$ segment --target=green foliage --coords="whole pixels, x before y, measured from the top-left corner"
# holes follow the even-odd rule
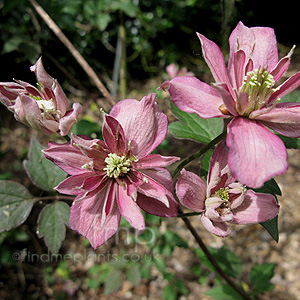
[[[53,254],[57,254],[61,246],[62,242],[65,238],[66,230],[65,225],[69,225],[70,207],[66,203],[59,201],[49,204],[43,208],[39,215],[38,222],[37,233],[40,238],[44,237],[45,242],[47,246]]]
[[[23,162],[24,167],[29,177],[34,184],[40,188],[47,191],[51,191],[56,186],[63,180],[67,177],[67,174],[52,162],[50,160],[46,159],[42,151],[44,148],[38,141],[36,138],[32,138],[28,155],[28,159]]]
[[[225,246],[222,247],[218,249],[209,247],[208,250],[219,264],[223,271],[229,276],[234,278],[238,278],[242,271],[242,263],[239,257],[234,254],[230,249]],[[197,248],[196,250],[195,248],[196,255],[200,258],[201,264],[202,264],[214,271],[214,267],[208,259],[204,252],[199,248]]]
[[[252,284],[252,296],[256,296],[265,292],[265,291],[269,291],[273,290],[275,286],[269,280],[273,277],[276,264],[270,263],[264,263],[260,265],[256,264],[252,267],[250,275],[250,279]]]
[[[32,209],[33,205],[36,201],[27,189],[27,188],[17,182],[0,180],[0,231],[7,231],[22,224],[26,220],[30,213]]]
[[[191,139],[203,143],[208,143],[222,132],[223,127],[223,123],[221,119],[217,118],[205,119],[201,118],[194,113],[187,113],[182,111],[178,108],[171,102],[171,109],[173,113],[180,121],[174,122],[169,124],[169,130],[178,138]]]
[[[97,123],[86,120],[80,120],[80,121],[74,124],[72,128],[72,132],[76,135],[85,135],[89,137],[94,139],[97,138],[102,139],[101,126]]]
[[[253,189],[257,192],[270,194],[274,196],[277,202],[278,202],[277,197],[277,195],[281,196],[281,191],[278,185],[274,179],[272,179],[268,181],[259,189]],[[259,223],[266,229],[273,239],[277,242],[279,241],[278,221],[278,214],[276,217],[268,221],[263,222]]]
[[[212,288],[207,292],[205,294],[217,300],[243,300],[245,299],[230,286],[231,285],[219,283],[218,285]]]

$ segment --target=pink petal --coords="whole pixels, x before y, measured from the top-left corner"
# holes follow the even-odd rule
[[[288,68],[290,64],[290,59],[293,52],[293,49],[288,53],[289,54],[281,59],[270,73],[274,78],[275,82],[277,82],[282,76]]]
[[[145,223],[143,215],[140,210],[139,206],[136,203],[131,197],[127,195],[126,189],[122,186],[118,185],[117,192],[117,199],[121,215],[135,228],[139,230],[144,230],[145,228]]]
[[[34,71],[37,78],[38,83],[42,85],[42,87],[44,87],[51,88],[53,83],[54,78],[49,75],[45,70],[42,63],[42,58],[40,57],[36,63],[36,64],[30,67],[30,69],[33,73]]]
[[[170,92],[171,99],[177,107],[183,111],[190,113],[195,113],[203,118],[208,118],[219,117],[223,116],[222,112],[219,110],[219,106],[223,103],[222,99],[216,89],[194,77],[177,77],[177,78],[167,81],[162,84],[160,88],[164,89],[168,88],[169,94]]]
[[[251,190],[248,190],[245,196],[245,198],[241,205],[236,208],[232,210],[234,217],[231,223],[242,224],[247,224],[264,222],[273,219],[277,215],[279,210],[279,206],[276,201],[275,197],[269,194],[257,193]]]
[[[51,89],[54,95],[54,99],[53,100],[55,101],[57,110],[61,111],[60,112],[63,117],[66,113],[68,106],[68,102],[69,102],[63,90],[58,82],[54,79]],[[78,107],[81,105],[78,103],[76,103],[76,106]],[[73,104],[73,109],[75,109],[74,106]],[[78,113],[76,116],[77,117]],[[77,109],[78,111],[78,108]]]
[[[48,148],[43,151],[46,158],[52,161],[68,174],[73,175],[81,174],[87,171],[83,166],[92,161],[84,155],[83,155],[79,148],[71,145],[70,142],[63,144],[58,144],[53,142],[49,142]]]
[[[275,106],[275,108],[268,112],[260,115],[255,119],[261,121],[261,123],[273,130],[283,135],[291,137],[296,138],[300,137],[300,105],[297,103],[280,103]]]
[[[70,221],[70,227],[84,236],[89,240],[93,248],[95,249],[103,244],[114,235],[118,228],[120,220],[120,213],[117,204],[115,200],[114,185],[109,183],[106,187],[95,193],[90,194],[90,197],[87,197],[81,200],[75,200],[71,208]],[[108,214],[105,213],[105,208],[108,204],[111,208]]]
[[[261,187],[265,182],[274,176],[282,174],[286,171],[288,166],[287,161],[287,153],[284,145],[280,138],[271,132],[258,122],[240,117],[236,117],[228,125],[227,145],[230,149],[228,159],[228,164],[235,178],[242,184],[255,188]]]
[[[246,55],[244,51],[242,50],[240,50],[235,53],[234,52],[233,65],[233,70],[232,74],[229,73],[231,84],[232,82],[233,88],[237,91],[239,91],[239,89],[243,83],[243,82],[245,71]]]
[[[73,106],[73,108],[67,111],[65,115],[59,121],[59,128],[60,132],[59,132],[61,136],[64,136],[68,134],[72,126],[77,122],[77,118],[79,114],[80,114],[82,110],[82,106],[78,103],[74,103]]]
[[[114,117],[119,121],[123,128],[128,142],[130,141],[133,153],[137,158],[142,158],[148,155],[162,142],[166,135],[168,123],[167,117],[161,110],[155,101],[156,94],[150,94],[144,97],[141,101],[130,99],[123,100],[117,103],[111,110],[110,115]]]
[[[0,99],[3,104],[8,107],[12,106],[15,103],[11,102],[16,99],[21,91],[21,94],[24,90],[24,88],[18,84],[13,82],[0,82]]]
[[[94,173],[92,172],[86,172],[86,173],[75,175],[69,177],[62,181],[55,189],[60,193],[70,195],[77,195],[83,193],[82,186],[83,183],[87,178],[94,177]]]
[[[103,135],[105,142],[111,151],[112,153],[116,153],[117,155],[122,156],[126,150],[126,144],[125,137],[123,129],[121,125],[116,119],[111,116],[107,115],[105,115],[102,129]]]
[[[165,167],[171,164],[180,159],[179,157],[167,156],[162,156],[158,154],[151,154],[133,163],[133,167],[136,169],[145,169],[161,167]]]
[[[271,95],[269,100],[267,102],[271,104],[279,98],[281,98],[288,94],[297,88],[300,84],[300,72],[298,72],[281,84],[273,94]]]
[[[236,105],[236,103],[234,99],[230,93],[225,83],[216,83],[212,85],[219,91],[219,92],[226,107],[230,114],[234,116],[237,116],[238,114],[235,107]]]
[[[206,190],[206,186],[204,182],[194,173],[182,169],[181,173],[177,179],[176,188],[176,193],[179,200],[182,205],[194,211],[199,212],[203,212],[205,209]]]
[[[226,69],[224,57],[221,51],[217,45],[213,42],[202,35],[198,33],[197,32],[198,37],[200,40],[202,47],[203,55],[207,64],[209,67],[216,82],[219,83],[221,82],[226,84],[231,94],[233,95],[233,91],[230,84]]]
[[[204,227],[210,232],[218,236],[223,237],[228,236],[231,232],[228,225],[224,222],[214,222],[212,221],[203,214],[202,213],[201,220],[201,221]]]
[[[167,169],[160,168],[153,169],[143,170],[143,174],[147,176],[148,179],[152,179],[151,183],[156,182],[156,187],[158,190],[156,191],[157,197],[154,192],[152,194],[148,193],[146,196],[145,191],[138,192],[137,202],[140,207],[145,211],[151,214],[168,217],[173,217],[177,216],[179,205],[174,196],[173,188],[174,189],[172,176]],[[144,183],[144,187],[146,188],[147,183]],[[152,187],[155,187],[153,184]],[[148,192],[150,192],[149,188]],[[162,192],[165,191],[165,193]]]

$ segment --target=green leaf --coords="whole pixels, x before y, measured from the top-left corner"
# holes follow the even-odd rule
[[[163,258],[159,257],[156,256],[154,260],[154,262],[158,270],[162,273],[164,273],[166,268],[166,262]]]
[[[104,31],[107,27],[111,20],[111,18],[109,14],[100,13],[95,16],[95,20],[94,21],[100,31]]]
[[[293,91],[282,98],[279,102],[280,103],[291,102],[295,102],[300,103],[300,92],[299,90],[295,90]]]
[[[85,135],[91,138],[102,138],[101,127],[98,123],[93,122],[86,120],[80,120],[79,122],[75,123],[73,127],[72,128],[72,132],[76,135]]]
[[[40,238],[44,237],[45,242],[47,246],[53,254],[57,254],[61,246],[62,242],[65,238],[66,230],[65,225],[69,225],[70,207],[65,202],[59,201],[50,204],[44,207],[40,213],[38,218],[38,222],[37,233]]]
[[[273,290],[275,286],[269,280],[273,277],[276,264],[272,263],[264,263],[260,265],[258,264],[257,264],[252,267],[250,275],[250,279],[252,284],[252,292],[253,296],[255,296],[264,292]]]
[[[276,195],[280,195],[281,197],[281,191],[277,183],[273,178],[265,183],[263,187],[256,189],[254,189],[256,192],[269,194],[274,195],[275,198],[278,203]],[[279,241],[278,219],[278,216],[276,216],[276,217],[268,221],[263,222],[259,223],[266,229],[273,239],[277,242]]]
[[[0,232],[9,230],[22,224],[26,220],[30,213],[33,205],[36,201],[27,189],[27,188],[20,184],[16,182],[2,180],[4,181],[0,181]]]
[[[262,222],[259,224],[261,225],[265,228],[274,240],[278,243],[279,242],[279,238],[278,221],[278,214],[276,217],[268,221]]]
[[[63,180],[67,177],[67,174],[52,162],[50,160],[46,159],[42,151],[44,148],[38,141],[37,139],[33,138],[31,141],[30,147],[28,155],[28,160],[23,161],[23,165],[28,175],[34,184],[40,188],[44,190],[50,191],[56,186]]]
[[[187,113],[182,111],[178,108],[171,102],[171,109],[174,115],[180,120],[169,124],[169,129],[171,133],[175,135],[175,137],[179,138],[190,139],[203,143],[208,143],[222,132],[223,127],[223,123],[221,119],[216,118],[206,119],[201,118],[194,113]]]
[[[112,269],[109,273],[106,279],[104,287],[104,294],[107,295],[117,290],[121,287],[122,283],[122,271],[118,269]]]
[[[215,299],[220,300],[244,300],[244,298],[229,285],[227,284],[221,284],[211,289],[207,292],[205,292],[205,294]]]
[[[275,196],[276,195],[277,195],[281,196],[282,194],[280,188],[275,180],[273,178],[268,181],[264,183],[264,185],[260,188],[256,189],[252,189],[255,191],[261,193],[271,194]]]
[[[165,287],[163,291],[163,299],[166,300],[176,300],[177,298],[177,292],[173,286],[168,285],[168,286]]]
[[[213,248],[209,247],[208,248],[209,251],[218,262],[223,271],[229,276],[236,278],[238,278],[242,270],[242,263],[239,257],[237,256],[226,247],[224,245],[222,248],[218,249]],[[198,248],[196,249],[195,250],[196,254],[200,259],[203,264],[212,270],[215,271],[214,267],[212,265],[203,251],[199,248]]]
[[[282,140],[284,144],[287,149],[300,149],[300,138],[293,138],[281,135],[276,133],[278,137]]]
[[[132,264],[128,269],[126,273],[127,277],[128,280],[133,283],[134,286],[138,286],[139,281],[141,277],[141,274],[139,265],[135,263],[136,264]]]

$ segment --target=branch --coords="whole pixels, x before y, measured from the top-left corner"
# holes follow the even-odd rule
[[[199,235],[195,229],[190,222],[188,218],[184,217],[182,219],[187,227],[194,237],[196,241],[211,263],[215,269],[224,280],[237,292],[246,300],[251,300],[250,296],[247,295],[240,287],[235,284],[232,280],[222,269],[209,251]],[[178,212],[182,214],[182,211],[178,210],[180,211]]]
[[[96,86],[110,104],[112,106],[116,103],[97,75],[80,53],[73,45],[70,41],[40,5],[34,0],[28,0],[35,9],[36,11],[45,22],[48,26],[55,34],[64,45],[66,46],[73,56],[84,70],[91,79],[92,79]]]

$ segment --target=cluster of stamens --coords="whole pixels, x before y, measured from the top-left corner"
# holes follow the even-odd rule
[[[245,116],[249,116],[252,111],[257,110],[263,107],[267,104],[269,97],[276,89],[273,88],[275,81],[272,75],[268,72],[266,67],[260,68],[249,72],[245,75],[243,84],[241,87],[240,92],[246,92],[248,96],[248,103],[246,109],[244,113]]]
[[[106,166],[103,170],[107,172],[107,176],[112,178],[112,177],[116,179],[124,174],[127,174],[130,170],[133,161],[137,161],[137,159],[133,156],[129,157],[129,159],[126,155],[120,156],[119,156],[115,153],[109,153],[107,157],[105,159]]]

